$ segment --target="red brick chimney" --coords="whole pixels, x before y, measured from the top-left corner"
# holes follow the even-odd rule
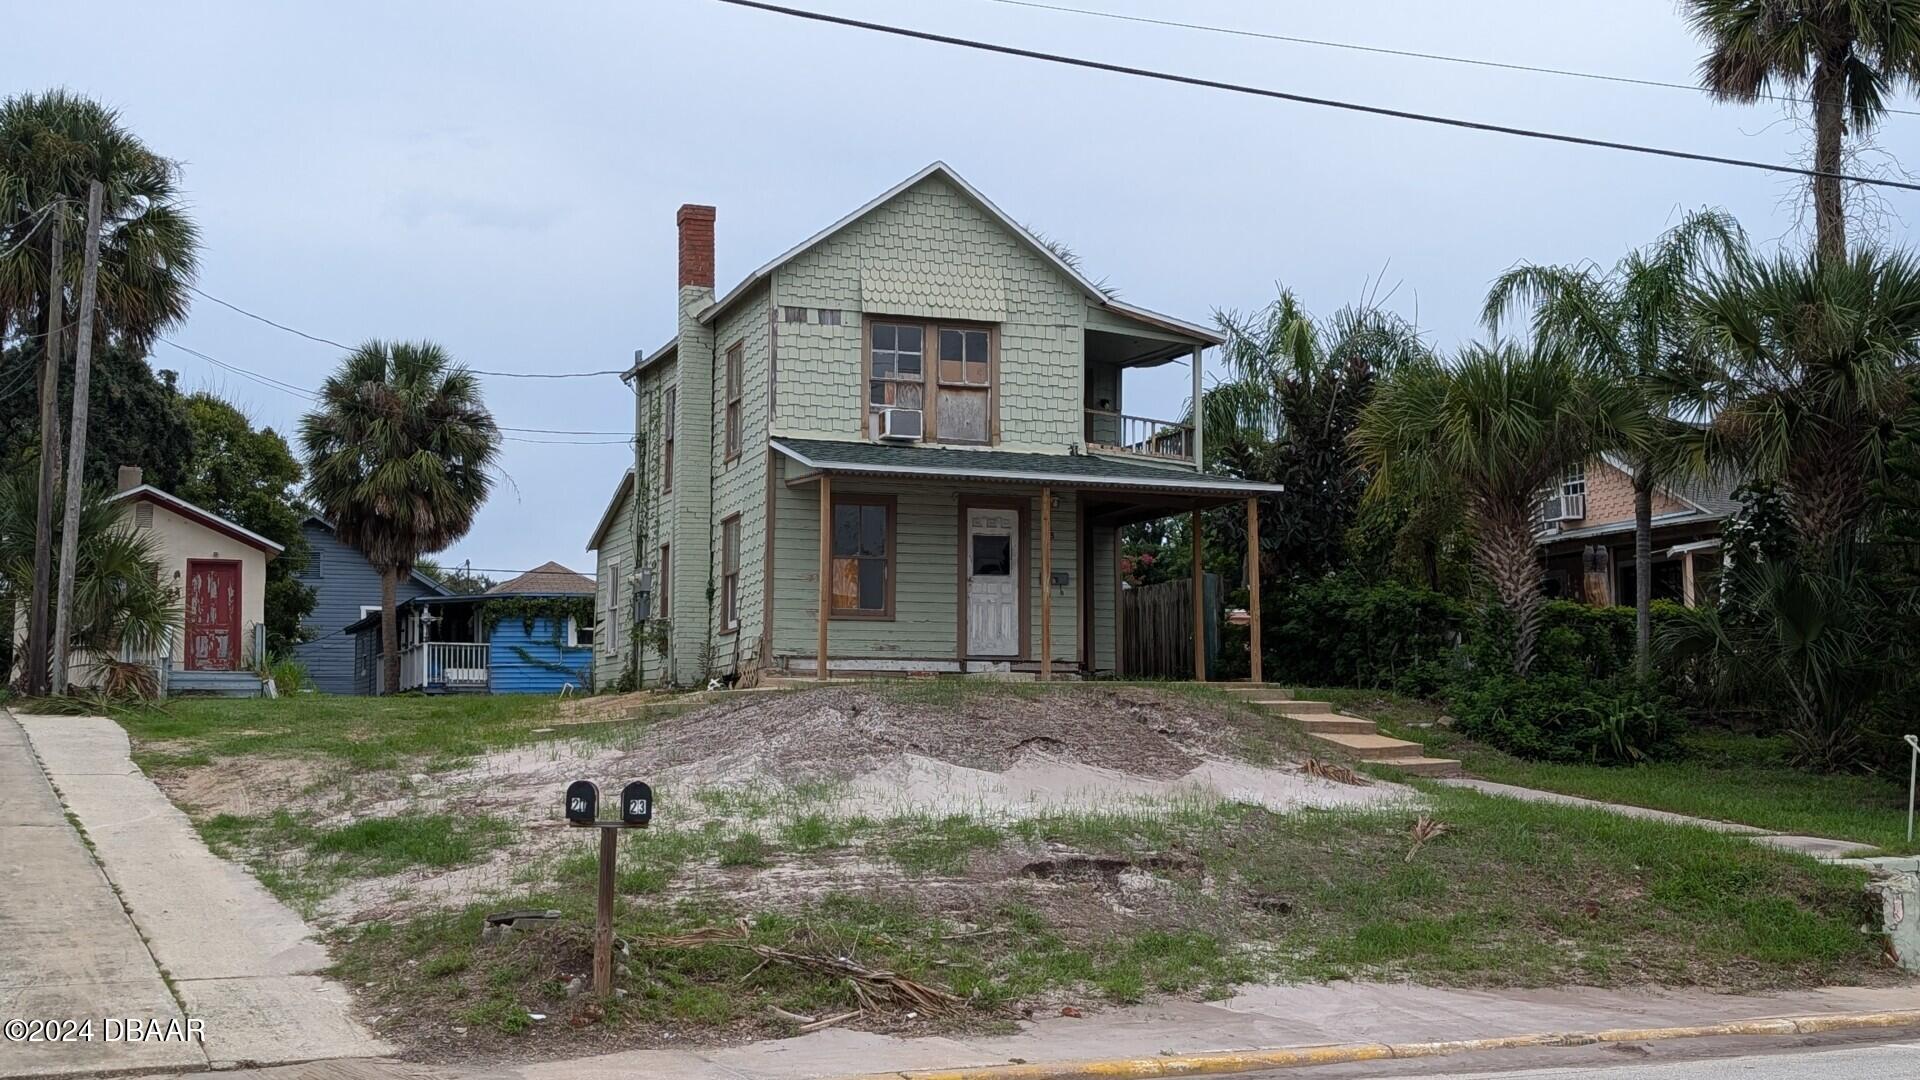
[[[678,285],[683,288],[690,286],[712,290],[715,282],[715,254],[714,225],[717,208],[707,205],[687,204],[680,207],[677,216],[679,250],[678,259]]]

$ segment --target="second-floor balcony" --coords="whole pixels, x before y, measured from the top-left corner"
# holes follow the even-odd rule
[[[1194,443],[1192,424],[1132,415],[1109,410],[1086,408],[1085,413],[1085,440],[1090,451],[1096,453],[1130,455],[1175,462],[1192,463]]]

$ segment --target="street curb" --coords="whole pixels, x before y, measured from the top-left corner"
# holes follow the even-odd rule
[[[1512,1049],[1644,1042],[1708,1037],[1805,1035],[1850,1030],[1920,1026],[1920,1009],[1755,1019],[1687,1026],[1611,1029],[1589,1032],[1547,1033],[1416,1043],[1359,1043],[1263,1050],[1226,1051],[1168,1056],[993,1065],[951,1069],[903,1070],[864,1074],[848,1080],[1087,1080],[1095,1078],[1147,1078],[1229,1074],[1250,1071],[1384,1060],[1435,1057]]]

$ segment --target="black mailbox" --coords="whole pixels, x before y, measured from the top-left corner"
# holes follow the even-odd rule
[[[653,814],[653,793],[650,785],[643,781],[634,781],[625,786],[622,793],[621,815],[626,824],[644,826],[649,823]]]
[[[567,786],[565,798],[565,816],[568,821],[577,824],[593,824],[597,819],[599,793],[597,787],[593,782],[586,780],[578,780]]]

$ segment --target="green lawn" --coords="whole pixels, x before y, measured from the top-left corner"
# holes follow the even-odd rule
[[[173,699],[162,705],[129,709],[115,714],[145,755],[142,767],[203,765],[220,759],[252,755],[331,757],[359,769],[388,771],[411,761],[445,764],[536,738],[535,729],[551,721],[553,699],[541,696],[475,695],[369,697],[318,695],[298,695],[274,700],[191,697]],[[140,744],[164,743],[164,752]]]
[[[1438,719],[1440,708],[1383,692],[1346,689],[1302,690],[1301,696],[1331,700],[1350,713],[1379,721],[1385,732],[1424,743],[1437,755],[1459,758],[1470,774],[1489,780],[1755,826],[1766,829],[1869,843],[1894,854],[1920,851],[1906,840],[1907,788],[1904,777],[1816,773],[1788,766],[1785,738],[1700,730],[1682,737],[1685,756],[1677,760],[1624,767],[1528,762],[1475,743],[1444,728],[1413,726]]]

